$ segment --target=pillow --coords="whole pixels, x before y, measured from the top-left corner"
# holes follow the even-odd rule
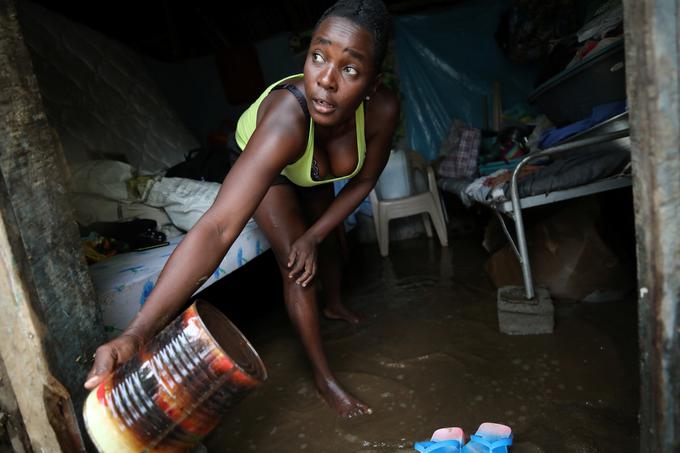
[[[128,200],[127,181],[133,177],[133,168],[128,164],[123,162],[108,160],[93,160],[89,161],[79,162],[71,164],[71,187],[73,192],[99,195],[106,198],[116,200]]]
[[[213,203],[221,187],[219,183],[182,178],[162,177],[163,178],[149,180],[143,191],[143,198],[147,204],[164,209],[176,227],[188,231],[208,209]]]

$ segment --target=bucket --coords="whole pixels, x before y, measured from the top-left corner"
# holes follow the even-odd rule
[[[257,353],[240,331],[218,310],[208,303],[198,300],[142,348],[136,356],[119,367],[87,396],[84,408],[84,418],[87,431],[96,447],[101,453],[148,452],[181,452],[192,448],[217,425],[222,416],[252,390],[266,379],[266,370]]]
[[[412,182],[408,160],[408,157],[405,151],[401,149],[392,149],[388,161],[376,185],[376,189],[380,199],[385,200],[395,199],[405,197],[412,194]]]

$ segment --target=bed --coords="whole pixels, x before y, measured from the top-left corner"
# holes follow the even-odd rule
[[[521,266],[524,286],[523,296],[528,300],[535,299],[536,292],[533,283],[522,214],[522,210],[606,191],[629,187],[633,184],[630,172],[630,144],[628,122],[628,112],[623,112],[566,139],[555,146],[542,150],[536,150],[520,160],[511,171],[506,170],[506,182],[490,187],[484,187],[484,181],[490,178],[497,178],[501,172],[473,180],[465,179],[441,178],[438,183],[440,188],[457,196],[467,205],[478,203],[487,207],[495,212]],[[520,178],[528,164],[536,162],[543,164],[539,169]],[[516,242],[505,223],[504,215],[514,222]]]
[[[167,259],[185,235],[180,235],[169,240],[169,245],[148,250],[121,254],[95,264],[90,267],[90,272],[101,309],[107,334],[111,336],[117,334],[125,328],[144,303],[152,289]],[[257,257],[269,248],[269,243],[255,222],[251,219],[246,226],[218,267],[197,292],[207,287]]]

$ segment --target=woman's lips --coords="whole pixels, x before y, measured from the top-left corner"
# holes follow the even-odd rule
[[[316,111],[323,114],[328,114],[334,112],[336,108],[336,106],[322,99],[315,98],[312,100],[313,104]]]

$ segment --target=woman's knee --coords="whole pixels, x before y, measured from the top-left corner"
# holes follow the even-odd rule
[[[278,268],[282,275],[287,275],[288,267],[288,258],[290,254],[291,244],[287,244],[287,246],[281,245],[276,246],[272,246],[275,258],[277,262]]]

